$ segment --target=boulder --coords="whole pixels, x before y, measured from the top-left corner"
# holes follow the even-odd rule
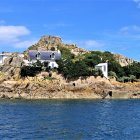
[[[13,77],[15,79],[20,78],[21,67],[23,66],[23,58],[17,55],[18,54],[14,54],[9,57],[5,59],[4,64],[1,68],[1,72],[5,73],[8,77],[9,75],[9,78]]]

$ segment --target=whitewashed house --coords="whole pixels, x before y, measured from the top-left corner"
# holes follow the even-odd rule
[[[0,53],[0,65],[3,65],[4,64],[4,60],[8,57],[12,55],[12,53],[6,53],[2,52],[4,53]]]
[[[58,63],[57,65],[56,60],[60,60],[61,58],[61,53],[58,49],[58,51],[41,51],[33,50],[29,50],[28,54],[29,58],[30,65],[31,64],[33,64],[37,62],[38,60],[42,63],[48,62],[46,63],[48,63],[48,67],[52,68],[50,69],[57,68],[58,68]]]
[[[13,55],[11,54],[15,54],[14,53],[6,52],[2,52],[4,53],[0,53],[0,65],[3,65],[4,64],[4,60],[9,57]],[[24,56],[24,54],[20,53],[16,53],[18,56],[23,58]]]
[[[104,77],[108,78],[108,63],[100,63],[94,67],[96,68],[94,69],[100,69],[102,72],[104,76]]]

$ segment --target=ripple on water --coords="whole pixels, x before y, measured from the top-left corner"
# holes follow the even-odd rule
[[[54,139],[58,140],[67,139],[83,139],[87,140],[94,139],[96,140],[109,139],[123,140],[128,139],[140,139],[140,107],[139,109],[140,104],[140,100],[79,100],[75,101],[63,100],[56,100],[46,101],[42,100],[38,101],[10,101],[4,100],[0,102],[0,139],[32,139],[49,139],[53,140]]]

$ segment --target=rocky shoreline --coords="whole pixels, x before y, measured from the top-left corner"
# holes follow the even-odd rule
[[[16,80],[7,80],[0,83],[0,98],[5,99],[123,99],[140,98],[140,84],[139,82],[135,83],[121,83],[113,81],[110,81],[104,78],[98,77],[96,78],[92,76],[85,79],[79,79],[74,81],[66,82],[63,81],[59,79],[42,81],[37,78],[36,80],[27,79],[15,81]]]

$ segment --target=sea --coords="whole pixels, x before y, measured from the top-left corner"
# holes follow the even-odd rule
[[[0,100],[0,140],[60,140],[140,140],[140,100]]]

